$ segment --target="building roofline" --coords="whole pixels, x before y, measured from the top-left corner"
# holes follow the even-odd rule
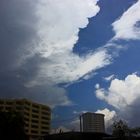
[[[50,110],[52,109],[48,106],[50,105],[47,105],[34,101],[30,99],[24,98],[0,98],[1,101],[25,101],[35,104],[40,105],[46,107],[48,107],[49,111]]]
[[[87,113],[83,113],[82,116],[86,114],[92,114],[105,116],[105,115],[101,113],[89,112],[85,112]]]

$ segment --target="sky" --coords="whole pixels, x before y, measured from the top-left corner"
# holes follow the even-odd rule
[[[114,120],[119,119],[123,119],[132,127],[140,126],[140,113],[139,109],[140,105],[139,101],[140,97],[140,66],[139,62],[140,58],[140,0],[56,0],[1,0],[0,3],[0,98],[25,98],[44,104],[49,105],[52,109],[52,129],[62,128],[66,130],[79,130],[79,115],[84,112],[90,111],[105,114],[105,121],[106,129],[110,127]]]

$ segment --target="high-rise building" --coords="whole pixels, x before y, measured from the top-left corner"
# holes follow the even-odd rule
[[[50,131],[51,112],[51,110],[48,106],[40,104],[30,101],[26,99],[0,99],[0,111],[16,111],[22,114],[24,119],[25,125],[25,131],[27,135],[28,135],[30,140],[40,139],[43,136],[49,133]]]
[[[89,112],[82,114],[80,117],[80,131],[85,132],[99,132],[104,133],[105,131],[104,120],[104,116],[103,114]]]

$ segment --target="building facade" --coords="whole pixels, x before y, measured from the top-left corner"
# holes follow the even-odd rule
[[[89,112],[82,114],[80,117],[80,131],[85,132],[97,132],[104,133],[105,131],[104,120],[104,116],[103,114]]]
[[[26,99],[0,99],[0,111],[12,111],[10,110],[16,111],[22,114],[24,119],[25,126],[25,131],[27,135],[28,135],[30,140],[37,140],[42,138],[42,137],[50,132],[50,128],[51,114],[51,110],[48,106],[40,104],[30,101]]]

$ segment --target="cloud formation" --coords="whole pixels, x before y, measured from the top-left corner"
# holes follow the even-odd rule
[[[98,98],[106,100],[107,102],[116,108],[120,109],[124,109],[125,107],[133,105],[134,102],[135,104],[136,99],[140,97],[140,77],[134,74],[130,75],[129,75],[123,80],[115,79],[111,81],[110,87],[106,90],[102,88],[100,88],[96,90],[96,94]]]
[[[97,110],[96,113],[100,113],[105,115],[104,120],[105,118],[105,125],[106,129],[110,127],[111,127],[111,126],[116,118],[117,116],[116,112],[113,110],[112,111],[107,108],[106,108],[102,110]]]
[[[100,88],[99,85],[96,91],[96,95],[98,99],[104,100],[109,104],[116,108],[120,115],[130,122],[131,123],[132,121],[136,121],[132,123],[134,124],[132,125],[136,124],[135,122],[140,122],[133,118],[136,116],[137,113],[137,116],[140,116],[139,109],[138,111],[138,106],[140,105],[139,101],[140,97],[140,77],[138,76],[134,73],[134,74],[129,75],[123,80],[116,79],[112,80],[110,86],[109,85],[108,89]]]
[[[124,40],[135,39],[133,40],[138,39],[139,41],[140,35],[140,23],[139,25],[140,19],[140,0],[138,0],[135,4],[130,7],[127,11],[123,13],[123,15],[112,24],[114,32],[115,32],[115,36],[114,36],[113,40],[124,39]]]
[[[0,72],[0,85],[1,97],[8,97],[15,98],[24,97],[32,99],[41,102],[50,104],[53,107],[57,105],[70,105],[71,103],[68,98],[66,94],[66,90],[62,87],[58,86],[58,84],[63,83],[70,83],[75,81],[91,72],[96,70],[109,64],[110,62],[110,57],[107,53],[106,49],[100,49],[80,57],[78,54],[73,53],[73,49],[78,40],[78,35],[80,28],[85,28],[88,24],[88,18],[94,17],[98,13],[100,9],[97,4],[97,0],[73,0],[69,1],[57,0],[35,0],[37,1],[29,0],[12,0],[8,3],[6,0],[2,0],[0,3],[0,18],[1,16],[0,25],[0,63],[1,67]]]
[[[115,75],[113,73],[112,75],[105,77],[104,76],[104,80],[108,81],[112,81],[110,80],[114,79]]]
[[[99,8],[97,5],[97,0],[88,0],[86,1],[82,0],[64,1],[60,0],[58,3],[57,0],[52,1],[50,0],[44,1],[46,0],[41,0],[37,7],[37,11],[36,13],[39,19],[37,33],[40,38],[40,40],[37,45],[39,45],[35,49],[35,53],[39,53],[40,57],[44,59],[44,62],[40,66],[38,73],[34,79],[28,83],[31,86],[38,84],[45,78],[51,80],[49,81],[56,84],[61,83],[66,83],[75,81],[87,74],[100,68],[105,66],[110,63],[110,58],[105,49],[95,51],[85,55],[81,57],[73,52],[74,46],[78,40],[78,34],[80,28],[85,28],[88,23],[88,18],[95,16],[99,12]],[[68,10],[72,8],[72,11]],[[62,75],[63,72],[63,77]]]

